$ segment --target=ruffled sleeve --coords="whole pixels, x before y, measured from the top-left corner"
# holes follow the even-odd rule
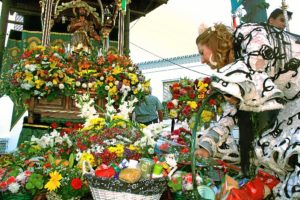
[[[239,110],[258,112],[269,110],[281,109],[283,106],[279,100],[283,98],[283,93],[274,83],[271,77],[266,72],[267,68],[272,65],[272,59],[274,58],[274,54],[276,50],[272,48],[267,36],[267,32],[263,26],[256,24],[245,24],[237,29],[235,32],[235,41],[239,58],[236,62],[223,67],[213,74],[215,78],[211,85],[223,93],[227,93],[241,100]]]

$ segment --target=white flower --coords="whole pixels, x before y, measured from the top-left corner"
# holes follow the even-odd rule
[[[19,183],[15,182],[13,183],[12,183],[8,186],[8,190],[12,193],[17,193],[19,191],[20,185]]]
[[[54,85],[53,84],[51,81],[48,81],[46,84],[46,86],[50,87]]]
[[[171,101],[176,108],[178,105],[178,99],[174,99]]]
[[[93,83],[88,82],[90,83],[88,83],[88,88],[92,88],[93,87]]]
[[[25,66],[25,70],[26,69],[32,72],[36,70],[37,67],[36,64],[26,64]]]
[[[28,83],[22,83],[21,86],[22,89],[29,90],[34,86]]]
[[[82,88],[87,88],[87,84],[85,83],[83,83],[82,86]]]
[[[100,80],[103,81],[104,79],[103,75],[102,77],[101,75]]]
[[[110,88],[110,86],[106,85],[105,88],[105,90],[109,90]]]
[[[59,89],[61,89],[61,90],[65,88],[64,84],[60,83],[59,85]]]
[[[24,172],[21,172],[18,176],[17,174],[16,181],[20,182],[24,182],[27,177]]]
[[[63,138],[61,137],[57,137],[54,139],[56,144],[62,144],[63,142]]]
[[[76,81],[75,84],[77,87],[80,87],[81,84],[80,81]]]

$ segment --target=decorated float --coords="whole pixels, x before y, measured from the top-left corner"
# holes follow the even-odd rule
[[[218,119],[222,112],[222,105],[224,100],[220,94],[210,88],[211,79],[207,77],[195,80],[184,78],[173,84],[171,88],[172,98],[166,105],[172,122],[181,121],[187,124],[181,128],[165,127],[161,124],[141,125],[129,119],[136,103],[144,98],[149,83],[124,52],[124,16],[126,5],[130,2],[122,1],[113,1],[106,11],[99,0],[101,16],[87,3],[78,0],[60,4],[59,1],[41,1],[43,24],[41,45],[34,45],[24,50],[21,57],[6,74],[2,75],[2,87],[18,105],[25,105],[29,112],[27,122],[29,127],[39,126],[46,127],[47,131],[21,138],[18,148],[14,152],[0,156],[0,192],[2,199],[46,199],[50,200],[87,199],[154,199],[247,199],[253,192],[253,185],[258,185],[263,190],[257,190],[253,198],[258,200],[268,196],[271,190],[278,182],[277,178],[261,171],[253,177],[247,179],[239,177],[240,167],[221,160],[207,159],[196,159],[195,154],[197,133]],[[71,42],[56,46],[50,44],[51,15],[55,19],[68,9],[74,11],[81,6],[85,8],[101,28],[103,43],[102,49],[94,49],[87,35],[73,33]],[[113,28],[119,14],[119,39],[117,48],[109,48],[109,34]],[[97,40],[97,35],[89,35]],[[84,40],[78,44],[78,39]]]

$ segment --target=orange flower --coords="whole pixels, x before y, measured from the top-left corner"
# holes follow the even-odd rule
[[[105,82],[105,83],[114,82],[115,80],[116,79],[112,76],[107,76]]]
[[[125,86],[130,86],[130,80],[124,79],[122,80],[124,81],[122,81]]]

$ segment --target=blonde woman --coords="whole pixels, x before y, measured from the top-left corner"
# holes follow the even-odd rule
[[[199,143],[200,148],[196,152],[197,156],[207,157],[211,156],[234,162],[241,162],[242,173],[247,176],[249,172],[249,166],[253,165],[277,177],[280,182],[276,187],[270,187],[277,199],[283,199],[300,198],[300,162],[298,158],[300,151],[300,76],[299,68],[300,64],[300,45],[296,43],[299,37],[290,34],[267,24],[259,24],[250,23],[240,25],[234,32],[222,24],[217,24],[204,30],[197,38],[196,42],[202,62],[207,64],[215,71],[212,86],[222,92],[228,101],[223,115],[217,124],[201,133]],[[254,114],[262,114],[260,113],[273,112],[272,118],[265,122],[266,126],[264,131],[258,132],[254,129],[252,119]],[[231,130],[235,125],[239,125],[239,146],[231,135]]]

